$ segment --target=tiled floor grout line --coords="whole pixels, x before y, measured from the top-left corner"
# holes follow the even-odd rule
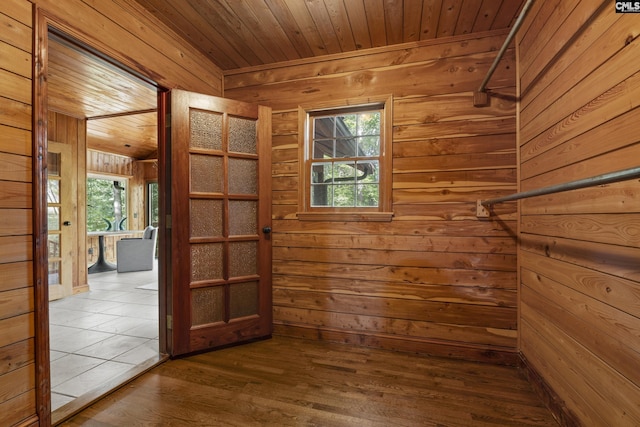
[[[154,357],[159,357],[158,346],[158,326],[157,269],[144,272],[123,273],[111,272],[89,275],[90,291],[50,302],[50,336],[51,358],[52,410],[57,409],[106,381]]]

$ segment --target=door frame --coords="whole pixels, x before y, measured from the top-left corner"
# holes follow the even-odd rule
[[[51,413],[50,350],[47,229],[47,201],[48,103],[47,77],[48,73],[48,39],[50,30],[75,40],[79,46],[100,57],[115,66],[157,87],[159,93],[157,106],[158,116],[158,133],[163,132],[165,119],[160,113],[160,92],[165,90],[143,72],[137,70],[138,64],[129,59],[110,56],[114,50],[77,30],[52,13],[34,5],[33,86],[32,127],[33,235],[34,320],[36,421],[39,425],[51,425],[52,421]],[[158,241],[159,261],[158,293],[159,325],[159,351],[161,355],[167,352],[167,327],[166,316],[167,306],[170,302],[167,283],[164,269],[169,267],[166,262],[166,239]],[[161,190],[168,181],[164,174],[165,148],[158,138],[158,182]],[[159,236],[167,235],[165,221],[162,217],[158,226]],[[163,190],[159,192],[159,203],[163,205]]]

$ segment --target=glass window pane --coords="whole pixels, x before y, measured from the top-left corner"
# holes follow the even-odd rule
[[[335,157],[339,158],[350,157],[355,157],[356,155],[357,145],[356,138],[340,138],[336,140],[336,153]]]
[[[377,207],[379,203],[379,184],[357,184],[357,206],[366,207]]]
[[[49,176],[61,176],[61,154],[59,153],[48,152],[47,161],[47,170]]]
[[[191,126],[190,133],[190,147],[195,148],[218,150],[222,149],[222,114],[205,111],[190,110],[190,122]]]
[[[358,114],[345,114],[337,117],[336,128],[336,136],[352,136],[357,135],[357,126]]]
[[[229,235],[233,236],[242,235],[255,235],[257,232],[257,202],[253,201],[229,201]]]
[[[191,281],[214,280],[223,278],[223,246],[219,243],[210,243],[206,244],[191,244]]]
[[[354,180],[356,175],[355,162],[334,162],[333,178],[334,182],[346,181],[350,181]]]
[[[215,287],[193,289],[191,292],[191,308],[192,306],[191,320],[192,326],[202,325],[212,323],[224,321],[224,288],[219,286]]]
[[[335,140],[332,139],[328,140],[325,139],[321,140],[315,140],[313,144],[313,159],[334,158],[334,144]]]
[[[257,160],[249,159],[245,159],[229,158],[229,193],[234,194],[249,194],[253,195],[257,194]]]
[[[376,112],[368,112],[360,113],[358,119],[358,126],[357,135],[380,135],[380,112],[378,111]]]
[[[358,182],[365,182],[370,183],[379,182],[379,161],[357,161],[357,166]]]
[[[258,282],[248,282],[244,283],[230,284],[230,318],[235,318],[259,314],[258,313]]]
[[[233,117],[229,117],[229,150],[234,152],[255,154],[257,152],[256,135],[256,121],[248,119]]]
[[[47,184],[47,199],[48,203],[59,204],[60,202],[60,180],[56,179],[48,179]]]
[[[318,207],[323,207],[332,206],[333,201],[332,186],[328,185],[312,185],[311,190],[311,206]]]
[[[128,183],[126,179],[118,177],[117,180],[89,177],[87,180],[87,186],[86,190],[87,198],[87,231],[118,231],[125,228],[125,223],[128,209],[127,204],[127,191]]]
[[[48,262],[48,279],[49,285],[57,285],[61,284],[61,261],[55,262]]]
[[[240,276],[253,275],[257,274],[257,242],[253,241],[247,242],[229,242],[229,274],[230,278]]]
[[[355,206],[355,195],[356,197],[355,185],[353,183],[345,185],[334,185],[334,202],[333,206],[340,207],[351,207]]]
[[[192,199],[190,202],[190,217],[191,237],[217,237],[222,236],[223,230],[223,202],[220,200]]]
[[[380,156],[380,136],[369,136],[367,137],[362,137],[358,138],[358,155],[364,157]]]
[[[48,258],[58,258],[61,256],[60,239],[60,234],[53,234],[49,233],[47,237],[48,242]]]
[[[314,134],[314,139],[322,139],[333,138],[335,135],[334,131],[335,121],[335,117],[318,117],[313,120],[313,124],[314,128],[313,130]]]
[[[321,183],[330,182],[332,179],[333,166],[332,163],[314,163],[312,166],[312,176],[311,183]]]
[[[60,230],[60,208],[56,207],[48,207],[48,230],[54,231],[56,230]]]
[[[223,179],[221,171],[223,167],[223,161],[222,157],[214,156],[190,154],[191,186],[191,192],[214,193],[223,193]]]

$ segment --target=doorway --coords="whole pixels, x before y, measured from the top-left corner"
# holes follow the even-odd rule
[[[142,78],[154,92],[154,105],[114,114],[97,114],[94,109],[106,101],[100,94],[85,106],[93,115],[84,112],[69,116],[85,118],[77,121],[86,125],[85,148],[91,148],[90,127],[95,124],[130,123],[134,117],[143,121],[153,115],[154,134],[157,138],[155,156],[138,159],[129,174],[134,180],[146,182],[148,175],[135,173],[136,168],[156,165],[158,185],[158,232],[159,246],[157,323],[159,352],[181,355],[268,337],[271,333],[271,204],[270,200],[271,154],[271,108],[177,90],[158,93],[158,87]],[[36,80],[36,114],[41,124],[52,109],[57,115],[65,108],[74,108],[69,93],[74,88],[55,81],[59,77],[76,71],[82,67],[67,67],[56,73],[50,56],[57,51],[46,46],[47,37],[65,37],[50,28],[38,39],[46,42],[40,53],[51,70],[47,86],[40,86],[43,80]],[[113,388],[128,382],[122,375],[112,379],[60,408],[51,417],[54,424]],[[124,166],[112,157],[106,162],[100,151],[78,150],[78,163],[84,158],[83,183],[94,160],[115,167]],[[36,200],[42,201],[47,181],[46,163],[35,169],[43,172],[36,177]],[[98,63],[129,77],[140,77],[98,54]],[[50,359],[39,351],[37,355],[43,370],[37,374],[46,381],[51,367]],[[71,55],[97,54],[66,38],[72,48],[66,51]],[[43,342],[49,342],[49,324],[42,325],[41,314],[36,329]],[[39,129],[35,150],[47,149],[47,130]],[[46,412],[49,390],[47,382],[37,394],[43,405],[39,410]],[[117,138],[116,155],[136,147]],[[43,214],[39,214],[34,234],[41,235],[46,228]],[[36,281],[46,284],[48,272],[37,269]],[[79,261],[78,277],[87,276],[87,264]],[[78,236],[86,236],[86,212],[77,223],[85,228]],[[37,258],[45,260],[47,255],[38,245],[35,250]],[[38,302],[44,299],[41,288],[36,287]],[[140,100],[140,96],[132,95],[130,88],[128,99]],[[91,92],[86,86],[80,85],[76,89]],[[85,100],[94,95],[88,92],[86,97],[72,97]],[[97,146],[108,142],[97,137]],[[101,354],[99,345],[90,351]],[[137,125],[135,129],[144,129],[146,125]],[[113,300],[119,307],[123,301]],[[119,87],[111,81],[110,88]]]
[[[146,181],[157,178],[157,118],[158,88],[57,30],[48,28],[48,78],[46,107],[48,119],[48,173],[46,177],[49,297],[49,332],[52,423],[59,422],[87,403],[162,360],[160,331],[159,278],[160,267],[156,259],[151,270],[120,273],[116,270],[90,274],[88,268],[93,262],[97,248],[88,232],[95,219],[87,194],[93,188],[88,176],[98,175],[113,184],[127,182],[126,191],[119,191],[118,212],[113,215],[100,211],[98,221],[104,221],[102,230],[112,233],[108,238],[106,254],[114,264],[116,241],[124,237],[134,238],[142,235],[142,231],[151,221],[145,201]]]

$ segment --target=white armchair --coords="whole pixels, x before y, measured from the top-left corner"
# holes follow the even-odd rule
[[[153,263],[155,255],[155,250],[157,238],[157,228],[149,226],[144,231],[142,238],[124,238],[116,242],[117,260],[117,272],[125,272],[151,270],[153,269]]]

